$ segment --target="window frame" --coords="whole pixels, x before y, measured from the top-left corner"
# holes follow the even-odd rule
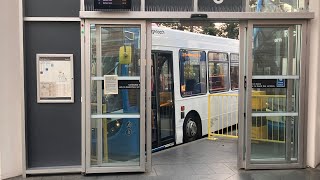
[[[208,90],[209,94],[212,94],[222,92],[228,92],[230,88],[230,81],[231,83],[230,76],[230,57],[231,57],[229,52],[219,51],[208,51],[207,58],[207,72],[208,84],[207,82]],[[210,75],[209,71],[210,69],[210,65],[209,54],[212,53],[220,53],[225,54],[227,55],[227,59],[225,61],[219,60],[214,60],[210,62],[224,63],[227,64],[227,78],[228,80],[227,85],[224,90],[210,90],[210,83],[209,85],[210,79]]]
[[[178,53],[179,61],[179,84],[180,94],[182,98],[185,98],[197,96],[206,95],[208,91],[208,81],[207,77],[208,71],[208,65],[207,54],[206,50],[195,49],[181,48],[180,48]],[[202,92],[195,94],[187,95],[183,94],[182,89],[181,79],[182,71],[181,73],[181,68],[182,62],[181,64],[181,59],[180,55],[181,51],[191,51],[204,52],[205,62],[205,92],[201,93]],[[199,69],[199,74],[201,74],[200,67]],[[185,78],[184,75],[184,70],[183,73],[183,78]],[[199,60],[199,67],[200,65],[200,58]]]

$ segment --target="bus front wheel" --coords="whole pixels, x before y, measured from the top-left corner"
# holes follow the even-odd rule
[[[184,131],[183,129],[184,134],[183,136],[184,142],[190,142],[200,138],[201,136],[201,129],[200,118],[193,114],[188,114],[186,118],[185,117],[184,127]]]

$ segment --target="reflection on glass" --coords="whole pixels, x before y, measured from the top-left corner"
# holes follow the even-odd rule
[[[121,27],[117,28],[117,27],[112,28],[108,27],[102,27],[98,29],[96,26],[92,26],[91,29],[91,74],[94,76],[112,75],[125,76],[140,76],[140,27],[129,27],[125,28]],[[97,58],[101,58],[101,62],[97,62]],[[102,67],[97,67],[100,65]]]
[[[140,93],[139,89],[120,89],[118,94],[116,95],[106,95],[104,94],[103,85],[103,81],[92,81],[91,84],[92,84],[91,95],[91,114],[96,114],[117,113],[138,113],[140,110]],[[100,100],[102,104],[100,107],[99,112],[101,113],[98,113],[98,94],[97,93],[101,92],[100,96],[102,100]],[[101,91],[97,91],[97,84],[101,82]]]
[[[286,88],[253,88],[252,95],[252,110],[254,113],[261,112],[275,113],[276,112],[298,112],[299,108],[299,81],[297,80],[285,80],[286,86]]]
[[[250,11],[253,12],[295,12],[300,11],[305,9],[304,6],[305,0],[249,0]]]
[[[299,64],[300,60],[301,44],[301,26],[298,25],[291,29],[286,27],[283,28],[279,27],[274,28],[264,27],[255,27],[253,31],[253,71],[253,75],[299,75],[300,67],[296,65]],[[289,51],[293,55],[293,59],[288,61],[289,55]],[[293,43],[293,47],[290,51],[289,46],[289,42]]]
[[[135,165],[139,165],[140,151],[140,146],[139,119],[126,119],[91,119],[91,138],[92,136],[91,145],[91,164],[94,166],[114,166]]]
[[[283,162],[287,160],[293,161],[293,162],[297,160],[298,150],[297,146],[298,142],[298,128],[297,117],[269,116],[264,116],[260,117],[252,117],[251,140],[251,161],[257,161],[256,163],[260,163],[258,161],[270,161]],[[286,123],[288,124],[291,132],[289,137],[291,142],[286,142]],[[287,155],[287,147],[286,143],[288,143],[291,145]]]

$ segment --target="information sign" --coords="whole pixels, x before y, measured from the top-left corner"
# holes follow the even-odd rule
[[[37,54],[37,103],[68,103],[74,102],[74,91],[73,87],[74,83],[73,70],[73,54]]]
[[[138,80],[119,80],[118,88],[121,89],[140,89],[140,81]]]
[[[116,75],[105,75],[104,78],[104,93],[105,95],[110,94],[118,94],[118,76]]]
[[[286,80],[284,79],[253,79],[252,82],[252,88],[286,88]]]
[[[131,9],[131,0],[94,0],[94,8],[97,9]]]

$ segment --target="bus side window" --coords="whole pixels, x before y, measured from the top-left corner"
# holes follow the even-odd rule
[[[230,70],[231,88],[231,90],[237,90],[239,87],[239,54],[237,54],[231,53],[230,55],[231,59]]]
[[[209,74],[209,92],[212,93],[216,92],[227,91],[229,87],[228,81],[229,83],[229,70],[228,55],[227,53],[215,52],[209,52],[208,54],[208,58],[209,64],[208,62],[209,71],[208,76]]]
[[[191,96],[200,94],[204,94],[207,92],[206,85],[206,56],[205,51],[187,50],[181,50],[179,51],[180,63],[180,79],[181,95],[182,97],[187,96]]]

